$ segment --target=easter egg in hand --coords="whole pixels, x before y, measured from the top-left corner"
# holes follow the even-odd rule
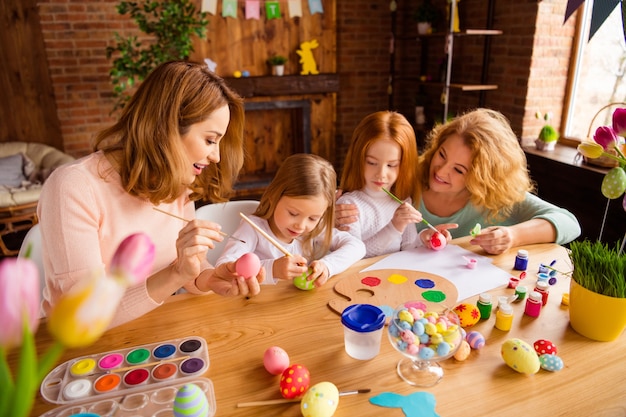
[[[315,288],[314,284],[314,280],[307,280],[308,275],[309,275],[313,272],[312,269],[307,269],[309,270],[305,271],[302,275],[297,277],[293,279],[294,286],[302,290],[311,290]]]
[[[288,355],[285,350],[277,346],[273,346],[265,350],[263,362],[264,366],[267,371],[273,375],[279,375],[283,373],[283,371],[289,367],[289,359]]]
[[[329,382],[321,382],[311,387],[305,394],[301,401],[301,412],[303,417],[331,417],[334,413],[338,405],[339,397],[339,393],[337,387],[333,384]]]
[[[261,266],[260,260],[256,254],[252,253],[246,253],[239,258],[236,262],[235,269],[237,274],[247,279],[248,279],[259,274]]]
[[[197,384],[184,384],[178,391],[175,397],[173,405],[173,413],[175,417],[208,417],[210,411],[207,399],[204,393]]]
[[[282,396],[287,399],[292,399],[301,397],[308,389],[310,385],[310,374],[307,368],[299,364],[294,364],[283,371],[280,382],[280,391]]]
[[[438,232],[432,235],[430,241],[430,245],[431,249],[437,251],[441,250],[446,247],[447,243],[446,239],[444,235]]]

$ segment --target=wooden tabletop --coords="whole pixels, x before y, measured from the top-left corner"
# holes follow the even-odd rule
[[[539,318],[533,319],[523,314],[525,303],[515,303],[513,326],[508,333],[494,328],[495,316],[473,327],[486,337],[487,345],[480,350],[474,350],[464,363],[451,359],[441,362],[445,375],[439,385],[429,388],[416,388],[405,383],[396,373],[396,364],[402,357],[390,344],[384,334],[380,354],[371,361],[354,360],[345,353],[340,316],[328,307],[328,302],[337,296],[333,290],[333,283],[374,263],[375,258],[361,261],[323,287],[312,291],[300,291],[288,282],[263,286],[260,294],[250,299],[221,297],[216,295],[200,296],[181,295],[141,318],[109,331],[92,347],[65,351],[62,361],[86,355],[192,336],[202,336],[208,343],[210,366],[204,376],[213,382],[217,406],[217,416],[301,416],[298,403],[237,409],[236,403],[280,398],[279,377],[269,374],[263,367],[263,353],[269,346],[280,346],[289,354],[291,364],[304,364],[310,371],[312,384],[330,380],[340,391],[369,388],[371,393],[341,397],[335,417],[362,416],[403,416],[403,411],[371,405],[368,399],[385,391],[405,395],[420,391],[432,393],[436,400],[436,412],[443,417],[476,415],[491,416],[590,416],[617,417],[626,415],[626,333],[614,342],[596,342],[579,335],[569,327],[568,308],[561,305],[561,295],[569,290],[569,278],[560,275],[556,285],[551,287],[549,299]],[[540,371],[532,377],[517,373],[503,363],[500,353],[501,344],[514,336],[531,344],[537,339],[549,339],[556,345],[566,367],[558,372]],[[534,285],[538,264],[559,258],[559,265],[570,265],[565,249],[556,244],[525,246],[529,253],[527,285]],[[512,270],[517,249],[493,258],[494,264],[518,277],[520,272]],[[39,351],[49,345],[51,340],[43,323],[37,335]],[[37,416],[55,407],[38,397],[32,415]],[[479,248],[469,245],[466,237],[454,243],[483,255]],[[490,292],[493,296],[510,294],[514,291],[503,286]],[[15,356],[9,356],[10,361],[15,363]],[[476,296],[466,301],[476,302]]]

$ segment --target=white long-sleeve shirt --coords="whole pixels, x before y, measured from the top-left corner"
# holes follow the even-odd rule
[[[266,268],[267,276],[263,284],[275,284],[277,279],[272,274],[274,260],[283,257],[284,253],[262,236],[251,226],[246,222],[242,220],[238,228],[232,235],[237,238],[243,240],[245,243],[232,239],[227,243],[222,254],[216,262],[216,267],[223,263],[235,261],[246,253],[253,252],[260,258],[262,266]],[[359,260],[365,255],[365,245],[349,233],[333,229],[333,235],[329,253],[319,259],[327,266],[330,277],[342,272]],[[271,237],[278,240],[272,231],[267,221],[251,214],[250,220],[258,226]],[[295,239],[290,243],[280,243],[289,253],[303,255],[303,249],[300,241]],[[316,240],[323,239],[321,234]],[[308,259],[310,263],[314,259]]]
[[[359,219],[354,223],[349,224],[349,233],[362,241],[366,247],[366,258],[382,255],[421,246],[416,226],[412,224],[407,225],[402,234],[390,223],[399,204],[383,191],[376,193],[364,189],[345,193],[337,200],[337,204],[355,204],[359,211]],[[412,204],[411,197],[405,200],[408,204]]]

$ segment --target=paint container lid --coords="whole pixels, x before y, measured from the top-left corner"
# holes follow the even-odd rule
[[[385,314],[379,307],[368,304],[354,304],[343,310],[341,320],[343,325],[356,332],[364,333],[379,330],[384,326],[385,320]]]

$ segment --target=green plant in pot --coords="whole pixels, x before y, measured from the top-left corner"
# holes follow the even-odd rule
[[[289,60],[285,57],[277,54],[278,55],[272,55],[269,59],[268,57],[267,63],[272,67],[272,71],[273,75],[283,76],[284,72],[284,64]]]
[[[160,1],[144,0],[140,2],[122,1],[117,5],[117,12],[122,15],[129,15],[136,23],[141,31],[152,38],[152,41],[140,40],[135,36],[122,37],[118,32],[114,33],[116,45],[106,48],[107,59],[115,57],[110,73],[111,79],[114,86],[113,90],[116,100],[113,111],[124,106],[132,94],[132,90],[155,68],[162,63],[174,60],[187,60],[193,50],[193,35],[203,39],[206,37],[207,13],[196,11],[195,1],[189,0],[164,0]]]
[[[542,115],[540,111],[535,114],[535,117],[539,119],[543,119],[546,123],[542,128],[535,142],[536,146],[538,150],[552,151],[554,148],[559,138],[559,134],[553,126],[548,123],[552,119],[552,114],[548,112]]]
[[[418,33],[422,35],[432,33],[434,27],[438,21],[440,16],[439,9],[434,5],[433,5],[431,0],[423,0],[414,12],[413,17],[418,25]]]

